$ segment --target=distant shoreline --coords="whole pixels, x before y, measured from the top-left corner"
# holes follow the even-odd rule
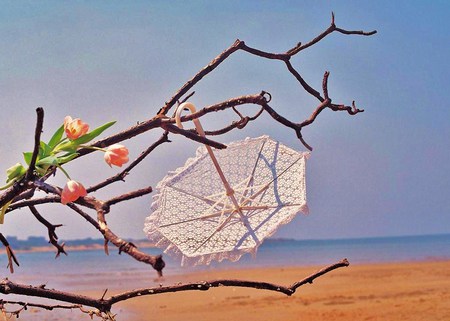
[[[425,242],[431,239],[436,240],[443,239],[449,242],[450,238],[450,233],[443,234],[423,235],[388,236],[382,237],[369,237],[353,238],[331,239],[308,239],[300,240],[288,238],[270,238],[265,240],[264,245],[272,244],[272,245],[288,243],[306,246],[310,246],[347,243],[368,243],[377,242],[390,243],[400,241],[415,241],[420,240]],[[15,253],[56,252],[56,248],[47,241],[46,237],[40,237],[32,236],[25,240],[21,240],[14,236],[6,236],[12,248]],[[84,239],[61,240],[60,244],[65,243],[65,248],[67,252],[74,251],[79,251],[104,250],[104,240],[100,238],[86,238]],[[142,239],[130,239],[129,242],[133,243],[139,248],[155,248],[154,244],[144,238]],[[5,249],[0,246],[0,254],[5,253]],[[110,249],[115,248],[111,244]]]
[[[42,246],[20,247],[16,248],[12,246],[13,251],[16,253],[29,253],[52,252],[56,252],[56,248],[50,244],[48,245]],[[75,251],[83,251],[100,250],[104,250],[104,245],[97,243],[90,244],[76,245],[71,245],[65,244],[64,248],[66,252]],[[131,242],[140,248],[150,248],[155,247],[151,243],[144,240],[138,241]],[[6,252],[4,248],[0,248],[0,254],[4,254]],[[108,245],[111,247],[114,245]]]

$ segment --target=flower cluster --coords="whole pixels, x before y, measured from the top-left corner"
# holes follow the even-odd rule
[[[105,149],[85,145],[115,123],[115,121],[107,123],[89,132],[89,125],[78,118],[73,119],[71,116],[66,116],[62,126],[56,131],[48,142],[41,141],[38,155],[35,165],[35,174],[41,177],[45,175],[52,169],[56,167],[60,169],[66,176],[68,180],[61,193],[61,203],[65,204],[76,201],[79,197],[83,197],[87,195],[87,191],[81,183],[71,179],[67,172],[61,167],[79,155],[77,151],[82,148],[86,148],[98,150],[104,152],[104,161],[111,167],[113,165],[119,167],[128,162],[128,150],[125,146],[118,144],[112,145]],[[27,168],[19,162],[7,170],[7,184],[0,189],[5,189],[21,179],[27,173]],[[30,165],[32,155],[32,151],[23,153],[25,162]],[[0,213],[0,225],[2,218],[2,210]]]

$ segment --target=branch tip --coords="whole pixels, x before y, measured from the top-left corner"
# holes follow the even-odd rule
[[[329,71],[325,71],[323,78],[322,86],[324,97],[325,100],[329,100],[331,103],[330,97],[329,99],[328,88],[328,78],[330,74],[330,72]]]
[[[102,296],[100,300],[104,300],[106,294],[108,290],[108,289],[107,287],[104,291]]]
[[[304,139],[301,133],[301,132],[300,128],[299,130],[296,130],[296,133],[298,138],[305,147],[310,151],[314,150],[313,149]]]
[[[35,133],[34,146],[31,159],[29,166],[25,175],[25,181],[30,181],[34,175],[34,172],[37,159],[39,152],[40,142],[40,138],[42,133],[44,117],[44,110],[41,106],[36,109],[37,118],[36,122]]]

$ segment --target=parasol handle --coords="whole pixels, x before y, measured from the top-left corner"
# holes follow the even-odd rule
[[[239,207],[238,203],[234,196],[234,191],[231,187],[226,179],[224,174],[215,156],[211,147],[205,144],[208,153],[221,179],[226,190],[226,195],[230,196],[235,206]],[[186,108],[189,109],[191,113],[195,113],[196,111],[195,105],[189,102],[186,102],[179,105],[176,111],[175,118],[177,126],[182,129],[183,127],[181,120],[181,113],[185,107]],[[202,126],[196,117],[193,121],[196,129],[199,135],[203,137],[206,137],[205,133]]]

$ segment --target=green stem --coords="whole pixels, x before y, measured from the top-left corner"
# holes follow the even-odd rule
[[[62,167],[63,166],[57,165],[56,165],[63,173],[70,181],[71,179],[69,175]]]
[[[10,205],[13,201],[14,200],[11,200],[5,204],[0,210],[0,224],[4,224],[4,218],[7,210]]]
[[[107,150],[103,148],[93,146],[79,145],[79,147],[87,149],[96,150],[100,151],[107,152]]]
[[[53,149],[53,153],[56,154],[62,151],[59,148],[61,145],[67,141],[68,141],[67,137],[66,137],[62,139],[55,145],[55,147]]]
[[[14,184],[18,179],[19,178],[15,178],[10,181],[10,182],[5,185],[0,187],[0,190],[4,190],[8,188]]]

